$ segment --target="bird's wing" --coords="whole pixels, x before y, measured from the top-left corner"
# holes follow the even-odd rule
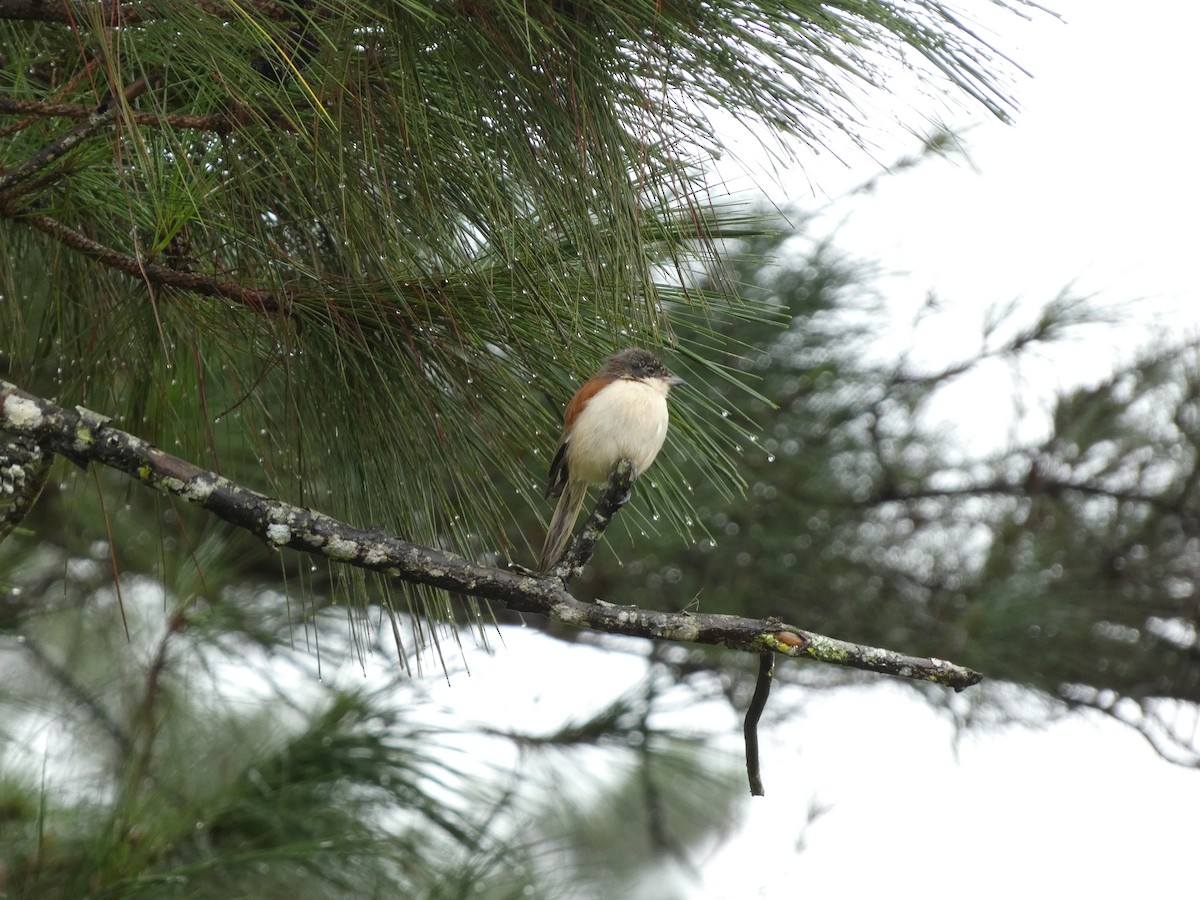
[[[564,413],[564,422],[563,433],[550,466],[548,486],[546,492],[546,497],[557,497],[561,495],[570,475],[567,460],[567,451],[575,422],[593,396],[615,380],[607,376],[595,376],[582,385],[569,403]]]
[[[561,495],[566,484],[569,479],[569,470],[566,457],[569,441],[569,437],[565,434],[560,441],[550,467],[548,485],[546,491],[546,497],[557,497]]]

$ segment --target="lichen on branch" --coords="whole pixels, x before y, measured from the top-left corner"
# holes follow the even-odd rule
[[[0,380],[0,429],[23,435],[79,464],[97,463],[122,472],[152,489],[184,499],[257,536],[275,548],[288,548],[401,579],[493,602],[515,612],[539,614],[579,628],[655,640],[723,646],[756,655],[766,652],[797,659],[806,659],[939,684],[961,691],[983,679],[980,673],[944,660],[908,656],[891,650],[842,641],[773,619],[754,619],[730,615],[656,611],[597,600],[585,601],[569,593],[561,578],[479,565],[452,552],[416,545],[381,531],[360,528],[315,511],[263,495],[165,452],[146,441],[113,426],[107,418],[80,407],[69,409],[25,392],[12,383]],[[624,491],[629,485],[617,476],[609,491]]]

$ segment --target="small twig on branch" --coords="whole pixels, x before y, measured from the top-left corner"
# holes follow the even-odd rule
[[[649,639],[723,646],[755,654],[774,653],[798,659],[808,659],[945,685],[958,691],[980,682],[979,672],[938,659],[912,657],[889,650],[843,642],[772,619],[760,620],[728,615],[654,611],[600,601],[585,602],[569,594],[559,579],[481,566],[451,552],[415,545],[376,530],[360,529],[315,511],[270,498],[166,453],[139,438],[110,425],[108,419],[82,408],[65,409],[0,379],[0,428],[32,437],[43,446],[82,465],[95,462],[121,471],[150,487],[201,506],[231,524],[255,534],[275,548],[286,547],[405,580],[499,603],[514,612],[541,614],[576,627]]]
[[[746,763],[751,796],[766,796],[761,777],[757,728],[768,699],[774,671],[775,657],[773,653],[765,652],[760,654],[758,675],[753,695],[744,720],[744,735]]]
[[[591,559],[597,544],[615,515],[631,498],[634,467],[632,461],[623,458],[611,473],[608,486],[600,497],[593,512],[581,532],[574,539],[561,560],[550,573],[561,578],[565,584],[581,573]]]
[[[258,312],[267,313],[279,312],[282,307],[277,297],[268,291],[249,288],[208,275],[175,269],[128,255],[98,242],[49,216],[30,214],[17,214],[14,219],[55,238],[64,245],[143,281],[179,288],[203,295],[218,297],[238,302]]]
[[[58,139],[43,147],[19,165],[0,175],[0,215],[18,221],[54,238],[64,245],[143,281],[236,301],[259,312],[270,313],[281,311],[280,300],[270,292],[249,288],[208,275],[180,270],[132,256],[105,245],[47,215],[25,212],[15,200],[29,185],[40,184],[39,177],[57,173],[44,171],[56,161],[81,144],[90,135],[115,117],[123,105],[110,99],[91,112],[85,120]],[[143,93],[149,84],[140,77],[122,92],[126,103]]]
[[[35,175],[80,145],[93,133],[114,119],[122,108],[122,104],[110,99],[97,108],[81,123],[56,140],[46,145],[20,164],[0,176],[0,197],[21,182]],[[131,102],[149,87],[145,78],[138,78],[122,91],[125,103]]]

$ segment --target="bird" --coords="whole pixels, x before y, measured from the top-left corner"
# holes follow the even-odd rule
[[[658,357],[645,349],[626,349],[606,359],[600,371],[581,385],[565,409],[562,435],[551,463],[546,497],[558,497],[538,563],[539,572],[548,573],[561,559],[586,496],[588,485],[605,485],[617,463],[626,458],[633,463],[632,475],[635,479],[649,468],[663,446],[669,423],[667,397],[672,387],[684,384],[684,380],[672,374]]]

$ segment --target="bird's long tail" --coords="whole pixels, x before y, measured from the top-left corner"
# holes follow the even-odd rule
[[[587,488],[585,483],[568,479],[552,516],[538,564],[539,572],[548,572],[561,558],[570,538],[576,521],[586,496]]]

